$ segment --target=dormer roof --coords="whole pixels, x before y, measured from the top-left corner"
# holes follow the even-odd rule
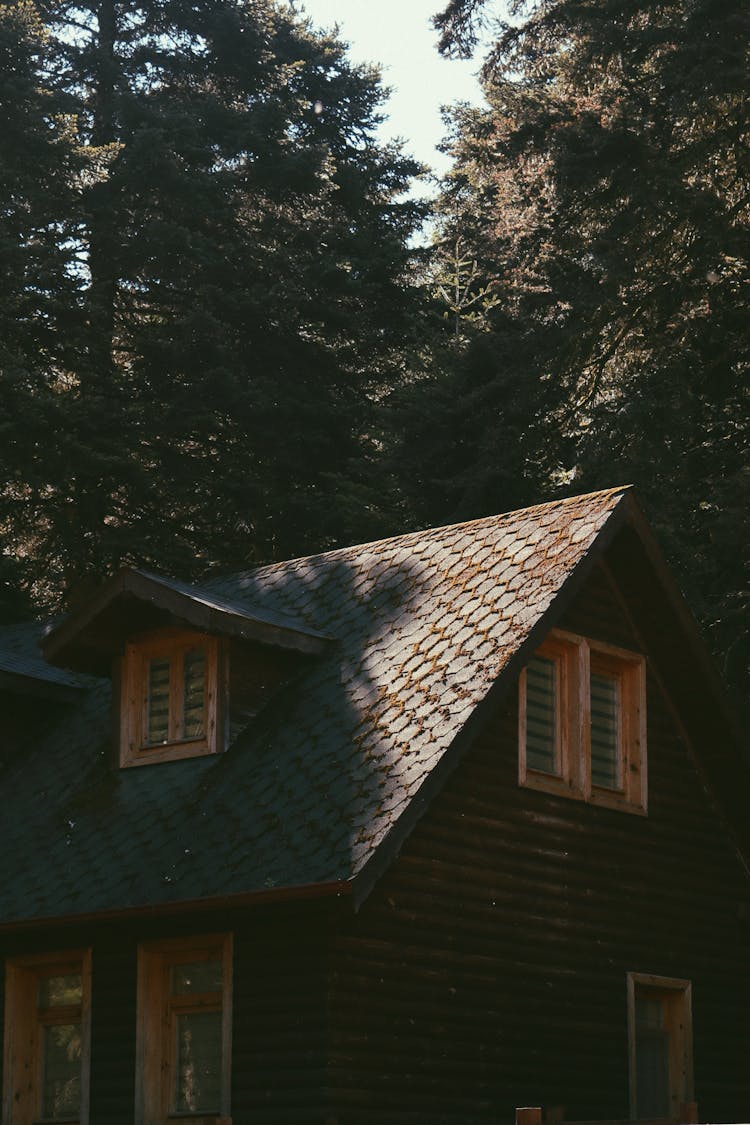
[[[223,596],[205,588],[171,579],[135,568],[125,567],[68,616],[48,632],[42,644],[45,660],[60,667],[100,675],[108,674],[113,656],[132,635],[168,625],[176,625],[278,648],[310,654],[321,653],[333,639],[276,609],[255,607],[251,599]]]

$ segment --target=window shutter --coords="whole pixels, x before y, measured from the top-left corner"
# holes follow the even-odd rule
[[[529,663],[526,672],[526,761],[529,768],[552,774],[558,773],[557,739],[556,735],[557,725],[556,716],[559,712],[559,678],[557,661],[545,657],[535,656]]]
[[[618,720],[620,683],[617,675],[597,673],[592,671],[590,679],[591,739],[591,779],[593,785],[617,790],[620,786],[620,762]]]

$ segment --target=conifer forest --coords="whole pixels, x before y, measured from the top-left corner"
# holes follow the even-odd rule
[[[509,8],[482,0],[435,0],[435,49],[480,64],[486,106],[447,108],[444,145],[452,164],[430,205],[409,192],[423,170],[404,147],[377,139],[385,95],[378,71],[352,62],[343,44],[279,0],[4,0],[0,19],[0,623],[58,610],[125,562],[187,579],[632,482],[727,681],[737,709],[750,719],[750,385],[750,6],[746,0],[516,0]]]

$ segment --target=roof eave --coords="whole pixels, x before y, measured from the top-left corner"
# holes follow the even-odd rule
[[[637,538],[657,576],[671,611],[676,617],[691,656],[697,666],[696,674],[705,676],[709,695],[721,718],[721,726],[735,750],[740,770],[750,762],[740,726],[734,716],[719,674],[686,601],[651,530],[632,488],[625,491],[586,553],[570,573],[548,608],[533,625],[483,699],[470,716],[410,804],[353,878],[353,906],[358,910],[400,851],[408,837],[459,764],[465,752],[488,723],[515,684],[520,673],[537,647],[578,593],[593,570],[623,530],[630,529]],[[713,777],[714,784],[730,814],[730,831],[745,859],[750,861],[750,834],[740,825],[748,784],[736,786],[734,794],[732,784],[717,786]]]
[[[710,699],[732,739],[750,765],[750,747],[747,736],[732,705],[716,661],[702,635],[697,622],[679,586],[663,551],[650,526],[643,510],[635,494],[626,495],[627,511],[627,522],[636,534],[647,558],[653,568],[670,607],[676,618],[698,677],[704,678]]]
[[[217,896],[210,896],[167,902],[158,902],[118,908],[109,908],[83,913],[70,913],[66,915],[23,918],[0,922],[0,933],[65,926],[84,925],[114,921],[169,916],[206,911],[247,908],[266,905],[352,897],[354,882],[349,879],[289,886],[269,887]]]
[[[0,668],[0,691],[7,691],[15,695],[30,696],[54,701],[69,702],[78,698],[83,690],[82,685],[60,683],[49,679],[42,675],[36,676],[31,674]]]
[[[312,655],[326,651],[333,639],[311,630],[284,624],[274,624],[248,612],[213,605],[199,596],[175,589],[167,582],[132,568],[123,568],[80,607],[47,634],[42,643],[44,657],[50,664],[101,674],[104,657],[103,649],[91,642],[97,620],[119,600],[130,597],[179,622],[201,631]]]

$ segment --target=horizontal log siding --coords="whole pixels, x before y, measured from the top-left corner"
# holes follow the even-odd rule
[[[290,911],[251,914],[235,931],[235,960],[233,1026],[233,1125],[285,1125],[322,1124],[326,1057],[327,979],[325,944],[325,912],[314,908],[302,913]]]
[[[91,1125],[105,1122],[109,1125],[132,1125],[135,1082],[135,1052],[137,937],[126,929],[119,933],[109,928],[102,933],[93,950],[92,967],[92,1022],[90,1094],[91,1100]]]
[[[234,935],[233,978],[232,1125],[325,1125],[324,1098],[327,1003],[326,937],[328,909],[311,904],[302,909],[270,907],[253,911],[227,911],[81,928],[66,927],[0,937],[0,968],[4,971],[4,958],[19,953],[46,952],[89,946],[93,947],[92,992],[91,1125],[132,1125],[134,1113],[137,948],[139,942],[228,931]],[[0,1042],[0,1069],[3,1054]]]
[[[517,706],[515,694],[470,751],[407,842],[393,866],[336,942],[331,979],[331,1084],[334,1119],[341,1125],[423,1122],[430,1125],[512,1122],[516,1105],[565,1105],[571,1119],[628,1118],[626,972],[637,971],[693,980],[696,1093],[702,1120],[746,1121],[750,1099],[748,928],[738,920],[737,905],[748,900],[748,881],[718,821],[656,684],[649,676],[649,816],[645,818],[517,787]],[[604,574],[598,572],[559,625],[624,646],[638,646]]]

